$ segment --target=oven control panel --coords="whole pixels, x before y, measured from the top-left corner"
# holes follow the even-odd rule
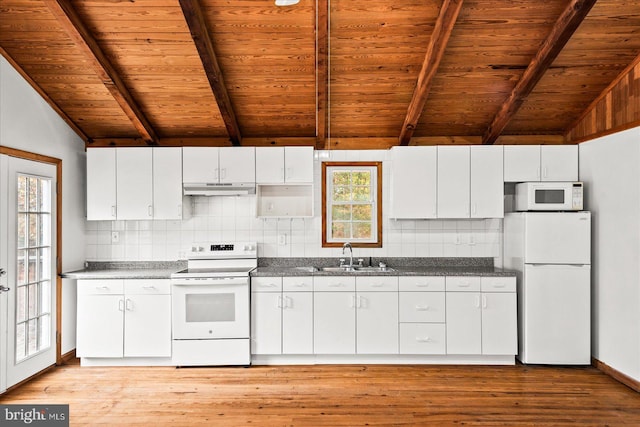
[[[199,242],[197,243],[193,243],[189,255],[189,259],[197,259],[208,258],[212,259],[225,258],[257,258],[257,242],[251,242],[217,243],[203,242]]]

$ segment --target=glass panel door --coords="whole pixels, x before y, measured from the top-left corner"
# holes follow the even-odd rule
[[[10,387],[55,363],[55,337],[56,297],[55,293],[56,265],[56,234],[55,229],[56,219],[55,204],[56,170],[55,165],[8,157],[6,171],[1,172],[7,196],[5,231],[7,238],[2,240],[3,250],[6,254],[7,286],[7,310],[2,314],[7,316],[7,332],[5,349],[2,355],[3,363],[6,368],[6,386]]]

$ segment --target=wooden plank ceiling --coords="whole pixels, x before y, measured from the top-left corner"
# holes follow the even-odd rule
[[[585,110],[640,53],[640,8],[636,0],[384,0],[302,0],[295,6],[277,7],[272,0],[0,0],[0,52],[44,97],[89,145],[314,145],[319,148],[376,148],[402,144],[560,142]]]

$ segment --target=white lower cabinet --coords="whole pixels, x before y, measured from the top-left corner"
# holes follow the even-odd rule
[[[319,354],[356,354],[356,312],[355,277],[332,276],[314,277],[314,353]]]
[[[171,357],[171,301],[169,280],[114,280],[78,280],[77,323],[77,356],[84,358],[160,357]]]
[[[277,354],[313,354],[313,277],[255,277],[251,279],[252,295],[252,334],[252,354],[272,355]]]
[[[446,353],[445,338],[446,340],[445,323],[400,323],[400,354],[442,355]]]
[[[398,320],[398,278],[391,276],[367,276],[356,278],[356,354],[398,354],[399,325]]]

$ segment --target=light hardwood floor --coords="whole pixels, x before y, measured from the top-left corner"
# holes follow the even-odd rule
[[[423,425],[491,425],[514,426],[521,425],[640,426],[640,395],[592,367],[564,368],[515,365],[506,367],[468,366],[323,365],[319,366],[253,366],[249,368],[112,368],[80,367],[74,364],[60,367],[0,397],[0,403],[70,404],[71,425],[113,425],[184,426],[199,425],[226,426],[290,426]]]

